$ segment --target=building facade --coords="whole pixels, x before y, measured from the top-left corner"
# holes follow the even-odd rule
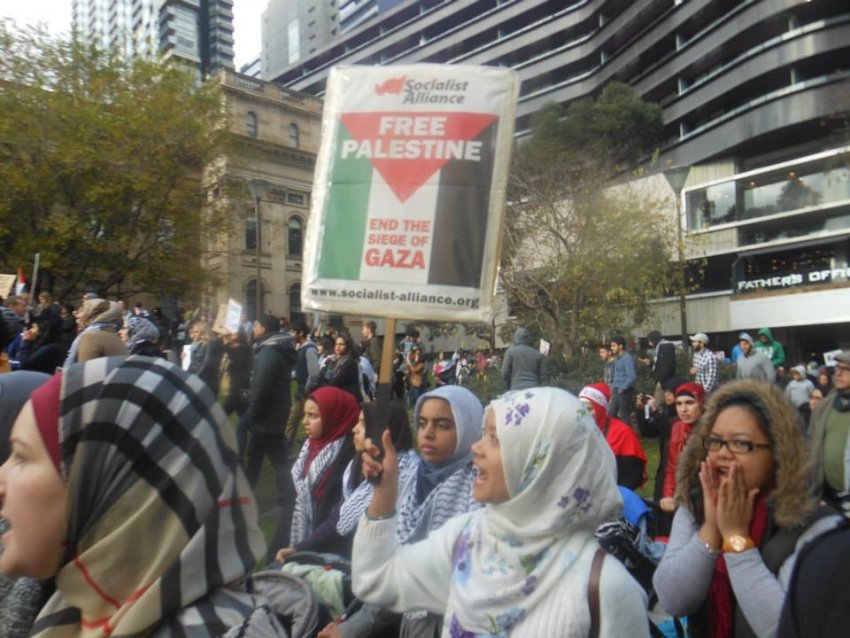
[[[521,80],[516,129],[519,138],[529,133],[532,115],[549,102],[565,105],[598,92],[613,79],[633,86],[643,98],[662,105],[665,128],[659,161],[648,167],[671,200],[671,215],[676,215],[673,194],[659,173],[665,165],[690,165],[680,218],[697,284],[687,300],[689,330],[712,334],[715,347],[728,353],[739,331],[769,326],[790,347],[789,358],[800,360],[838,345],[850,345],[850,290],[846,290],[847,242],[850,236],[846,165],[850,95],[850,5],[844,0],[657,0],[408,0],[352,28],[332,44],[274,76],[274,80],[296,89],[322,96],[329,69],[336,64],[404,64],[416,62],[497,65],[515,69]],[[668,336],[680,335],[677,303],[661,304],[662,331]]]
[[[299,315],[303,238],[308,219],[316,154],[319,146],[321,101],[317,98],[231,71],[222,71],[218,76],[227,110],[233,150],[229,156],[207,170],[206,180],[215,180],[209,205],[225,213],[229,221],[227,230],[215,236],[202,257],[206,266],[215,276],[202,301],[204,307],[214,309],[231,298],[239,302],[249,317],[256,317],[257,286],[259,285],[262,311],[288,317]],[[250,180],[263,186],[259,201],[252,198],[247,185]]]
[[[400,4],[404,0],[270,0],[262,18],[262,77],[266,79],[277,77],[289,67],[312,57],[353,29]]]
[[[311,56],[331,42],[339,35],[338,11],[334,0],[270,0],[262,17],[262,46],[261,61],[262,77],[267,78],[274,77],[289,66]]]
[[[77,37],[102,49],[117,49],[127,56],[161,56],[187,63],[196,69],[201,77],[213,76],[221,69],[234,69],[232,0],[72,0],[72,28]]]

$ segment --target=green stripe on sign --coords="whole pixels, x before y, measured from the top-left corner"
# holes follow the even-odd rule
[[[321,278],[359,280],[367,221],[367,213],[373,168],[368,159],[341,159],[337,156],[334,161],[325,214],[325,224],[317,276]],[[343,142],[351,138],[340,121],[338,139],[334,149],[337,154]]]

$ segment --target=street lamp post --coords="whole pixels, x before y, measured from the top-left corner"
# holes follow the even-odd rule
[[[268,192],[270,185],[266,180],[259,178],[250,178],[245,181],[249,191],[254,201],[255,219],[255,242],[256,254],[255,261],[256,271],[255,290],[256,320],[262,315],[263,293],[261,281],[261,251],[262,227],[260,211],[260,202],[262,197]]]
[[[664,170],[664,175],[675,194],[676,208],[677,214],[676,218],[679,271],[678,275],[679,291],[679,305],[682,346],[684,351],[688,352],[688,336],[685,282],[685,266],[683,224],[681,206],[681,194],[690,172],[690,166],[674,166]]]

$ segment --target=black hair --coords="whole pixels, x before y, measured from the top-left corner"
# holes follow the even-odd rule
[[[774,446],[774,438],[771,431],[770,424],[770,412],[762,399],[758,396],[749,392],[742,392],[733,394],[718,402],[716,413],[718,415],[724,410],[731,407],[739,407],[749,412],[755,419],[759,428],[768,439],[772,450]]]
[[[343,339],[346,346],[346,350],[343,356],[348,356],[356,358],[360,355],[355,352],[354,343],[350,333],[343,331],[339,331],[336,336],[336,339]]]
[[[365,424],[365,432],[364,437],[375,441],[380,441],[385,429],[389,429],[394,446],[397,452],[403,452],[413,448],[413,437],[407,410],[403,404],[392,401],[380,400],[363,404],[362,408]],[[349,479],[349,487],[355,489],[362,481],[362,457],[358,452],[353,459],[352,468]]]

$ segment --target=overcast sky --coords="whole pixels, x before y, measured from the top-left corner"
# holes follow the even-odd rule
[[[71,0],[0,0],[0,16],[10,16],[17,22],[45,23],[51,32],[56,33],[70,32]],[[235,64],[237,69],[259,55],[261,47],[261,14],[267,5],[269,0],[233,0],[234,16]]]

